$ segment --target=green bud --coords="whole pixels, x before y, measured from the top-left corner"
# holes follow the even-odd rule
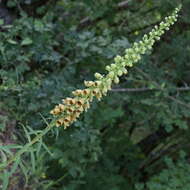
[[[127,50],[126,48],[125,53],[129,55],[129,54],[133,53],[133,49],[131,48],[128,49]]]
[[[114,69],[116,68],[116,64],[111,64],[111,68]]]
[[[107,79],[106,82],[106,84],[111,85],[112,81],[111,79]]]
[[[115,63],[120,63],[121,62],[123,58],[121,56],[117,55],[114,59]]]
[[[104,87],[102,90],[102,92],[105,96],[107,93],[108,89]]]
[[[126,74],[128,73],[127,69],[123,68],[123,73]]]
[[[122,76],[123,73],[122,70],[118,70],[117,74],[119,75],[117,76]]]
[[[108,71],[112,70],[111,69],[111,67],[110,66],[106,66],[105,70],[106,69]]]
[[[126,65],[126,66],[131,67],[133,66],[133,63],[132,62],[128,62]]]
[[[112,70],[111,73],[110,71],[108,75],[109,77],[109,78],[113,79],[115,75],[115,74]]]
[[[103,77],[101,74],[97,73],[94,74],[95,78],[100,79],[104,78]]]
[[[115,76],[114,81],[117,85],[119,83],[119,79],[120,78],[116,77]]]
[[[125,64],[127,63],[123,62],[120,64],[124,67],[127,65]]]

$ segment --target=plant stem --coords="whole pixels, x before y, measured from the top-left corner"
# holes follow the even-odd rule
[[[16,160],[24,153],[28,150],[28,148],[37,142],[55,126],[55,121],[53,120],[44,130],[31,141],[23,146],[24,147],[20,150],[7,161],[1,164],[0,165],[0,171],[4,169],[8,166],[13,162]]]

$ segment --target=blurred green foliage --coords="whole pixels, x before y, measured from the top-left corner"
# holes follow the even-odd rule
[[[179,160],[175,163],[171,160],[173,159],[167,158],[165,160],[166,164],[166,168],[163,171],[156,175],[152,177],[151,178],[146,184],[147,185],[141,184],[137,184],[136,186],[137,190],[147,189],[150,190],[154,189],[157,190],[163,190],[168,189],[166,190],[171,190],[176,189],[174,190],[182,189],[186,190],[190,188],[189,178],[190,180],[190,178],[188,174],[190,169],[190,167],[189,163],[187,163],[184,152],[181,152],[181,155]]]
[[[37,144],[29,150],[30,155],[23,158],[23,165],[16,170],[23,171],[21,175],[23,188],[35,189],[94,190],[121,190],[125,189],[134,190],[136,184],[147,184],[147,188],[151,190],[179,189],[186,190],[189,186],[189,165],[187,161],[183,160],[178,161],[178,150],[184,150],[189,156],[190,94],[190,11],[190,0],[182,1],[183,7],[178,22],[162,38],[156,45],[153,50],[131,69],[127,77],[122,77],[119,85],[112,87],[116,89],[127,89],[131,88],[135,91],[111,91],[107,97],[101,102],[94,102],[90,110],[67,130],[55,129],[43,138],[43,142]],[[113,62],[113,57],[118,54],[122,54],[124,49],[131,46],[133,42],[137,41],[165,16],[169,14],[178,4],[180,0],[163,0],[129,1],[125,6],[121,0],[105,0],[97,1],[91,0],[71,1],[61,0],[51,3],[38,6],[34,11],[29,9],[37,1],[33,0],[18,0],[16,1],[8,1],[7,5],[17,16],[13,23],[5,26],[0,20],[1,29],[0,40],[0,144],[4,143],[2,137],[6,132],[6,127],[12,119],[16,121],[15,129],[11,132],[16,134],[15,142],[21,145],[30,140],[24,137],[32,138],[37,131],[43,129],[44,119],[48,122],[50,118],[49,111],[64,98],[68,96],[72,90],[83,87],[83,81],[93,79],[93,72],[104,73],[104,66]],[[158,138],[158,142],[152,147],[154,141],[146,141],[148,137],[160,130],[165,130],[166,137],[162,134],[153,138]],[[0,176],[4,183],[4,187],[11,188],[7,181],[8,179],[13,181],[12,177],[7,177],[5,171]],[[163,159],[166,155],[175,161],[166,169]],[[1,146],[1,155],[7,154],[8,148]],[[21,184],[21,179],[17,178],[13,184]],[[1,116],[1,112],[6,112],[7,114]]]

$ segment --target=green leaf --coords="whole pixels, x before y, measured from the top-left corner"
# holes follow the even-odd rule
[[[39,140],[36,152],[36,155],[39,156],[41,150],[42,144],[42,140]]]
[[[53,156],[53,154],[45,144],[46,143],[42,143],[42,145],[46,151],[51,155],[49,156]]]
[[[33,43],[32,39],[28,38],[25,38],[21,43],[22,46],[26,46],[32,44]]]
[[[44,24],[39,20],[35,20],[34,25],[34,26],[37,32],[38,31],[43,31],[44,27]]]
[[[19,158],[16,159],[18,160],[15,160],[10,172],[10,175],[13,175],[16,171],[19,165],[20,160],[20,156]]]
[[[25,177],[25,184],[28,184],[28,178],[29,178],[28,174],[28,170],[27,169],[21,161],[19,164],[22,171]]]
[[[0,25],[3,25],[4,24],[4,20],[2,19],[0,19]]]
[[[3,187],[2,190],[7,190],[7,189],[9,182],[9,173],[6,171],[4,171],[3,180],[2,178],[3,183]]]
[[[16,45],[17,43],[17,42],[11,39],[8,39],[7,42],[11,44]]]
[[[35,156],[33,151],[30,151],[31,161],[32,165],[32,169],[34,173],[35,171],[36,166],[35,161]]]

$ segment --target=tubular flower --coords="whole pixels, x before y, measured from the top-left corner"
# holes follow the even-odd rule
[[[159,26],[155,26],[150,33],[143,36],[142,40],[137,43],[135,42],[131,48],[125,50],[125,55],[121,56],[119,55],[114,58],[114,64],[109,65],[104,69],[108,71],[107,75],[102,75],[96,72],[94,75],[96,79],[95,81],[84,81],[84,85],[87,87],[83,90],[79,89],[72,92],[74,98],[65,98],[62,104],[57,105],[50,113],[55,117],[56,125],[58,127],[63,125],[65,129],[73,123],[79,117],[82,112],[86,111],[90,108],[90,103],[95,96],[99,101],[104,96],[105,96],[110,89],[113,82],[117,84],[119,83],[119,77],[123,75],[128,73],[126,67],[132,67],[134,63],[138,62],[141,58],[141,55],[145,54],[147,51],[152,49],[152,47],[156,41],[160,40],[161,35],[163,35],[176,20],[177,22],[178,13],[182,6],[177,7],[169,17],[168,15],[163,22],[161,22]]]

